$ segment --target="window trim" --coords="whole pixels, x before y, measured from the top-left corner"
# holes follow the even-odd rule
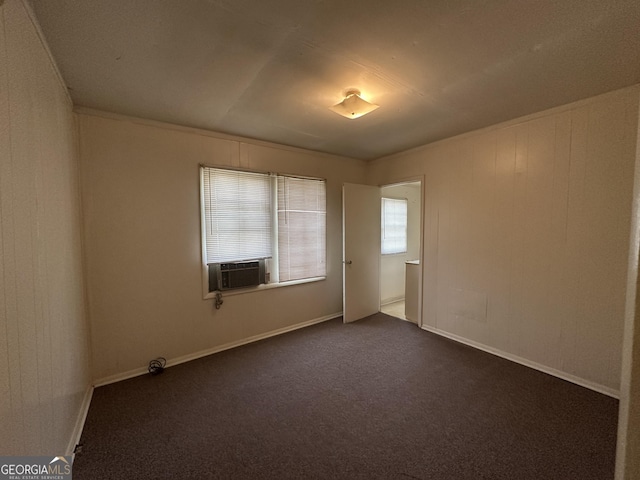
[[[208,292],[207,284],[203,290],[207,290],[203,296],[203,300],[214,299],[219,292],[223,296],[232,296],[279,288],[318,282],[326,280],[326,276],[322,277],[315,277],[278,283],[262,284],[257,286],[221,291]],[[208,282],[208,274],[205,267],[203,281]]]
[[[325,195],[327,191],[327,179],[318,177],[314,177],[295,174],[279,173],[236,167],[207,164],[200,163],[198,167],[199,184],[200,220],[200,238],[201,254],[200,256],[203,300],[215,299],[218,294],[225,296],[230,296],[239,295],[273,289],[318,282],[326,280],[327,275],[274,283],[262,284],[257,286],[221,291],[215,291],[209,292],[209,275],[208,266],[206,262],[207,256],[205,234],[206,236],[205,202],[204,195],[204,177],[202,174],[203,168],[209,168],[277,176],[277,175],[309,180],[323,181],[325,184]],[[328,222],[325,223],[325,259],[327,259],[327,251],[328,243],[326,238]],[[326,271],[328,271],[328,265],[326,265]],[[326,207],[325,209],[325,215],[327,215]],[[277,211],[275,214],[277,220]]]

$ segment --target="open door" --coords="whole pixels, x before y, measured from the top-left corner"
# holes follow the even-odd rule
[[[379,263],[381,243],[380,230],[381,226],[380,187],[354,184],[343,184],[343,318],[345,323],[354,321],[379,312],[380,298]]]

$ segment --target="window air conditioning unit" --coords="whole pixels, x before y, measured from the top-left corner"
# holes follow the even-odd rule
[[[258,259],[260,260],[237,262],[218,263],[208,264],[209,280],[209,292],[251,287],[266,283],[266,272],[265,259]]]

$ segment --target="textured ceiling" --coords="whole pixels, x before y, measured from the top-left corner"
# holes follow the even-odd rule
[[[31,0],[32,6],[76,105],[217,131],[363,159],[373,159],[464,132],[640,82],[640,0],[394,0],[66,0]],[[351,87],[362,91],[363,97],[381,106],[374,113],[356,120],[344,119],[326,108],[340,101],[343,92]]]

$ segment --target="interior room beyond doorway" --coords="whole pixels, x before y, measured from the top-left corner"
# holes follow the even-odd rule
[[[417,300],[418,294],[418,273],[420,269],[420,229],[421,195],[421,181],[415,181],[381,187],[381,193],[383,205],[381,223],[382,241],[383,247],[380,254],[380,311],[389,315],[418,324]],[[402,222],[403,202],[398,203],[395,211],[392,203],[385,217],[385,199],[406,201],[406,228],[404,248],[390,248],[391,253],[385,252],[385,235],[391,235],[391,228],[398,226],[398,222]],[[407,274],[410,280],[407,283]],[[397,235],[397,231],[392,234]]]

